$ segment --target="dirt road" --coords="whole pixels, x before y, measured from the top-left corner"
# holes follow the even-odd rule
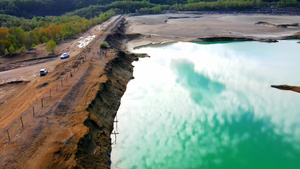
[[[7,56],[9,57],[0,58],[0,62],[1,62],[0,66],[3,67],[8,66],[13,64],[13,65],[21,68],[18,68],[0,72],[0,85],[4,86],[6,87],[0,87],[0,93],[3,94],[0,98],[0,103],[7,102],[7,99],[15,93],[22,89],[25,86],[21,85],[15,85],[9,82],[22,81],[28,82],[31,81],[36,81],[40,79],[39,74],[39,70],[43,68],[47,68],[50,73],[55,71],[55,67],[59,64],[65,62],[69,62],[69,59],[63,60],[59,59],[59,55],[65,52],[69,52],[71,57],[72,58],[82,52],[85,49],[79,47],[79,42],[84,40],[88,38],[89,36],[93,35],[97,36],[101,35],[105,33],[105,29],[116,20],[120,16],[116,16],[110,20],[100,25],[97,25],[90,29],[86,32],[80,35],[77,39],[71,40],[66,41],[58,45],[56,52],[58,55],[57,57],[45,60],[45,62],[38,64],[33,63],[39,58],[45,57],[48,54],[45,48],[46,44],[43,44],[36,47],[36,54],[26,54],[24,53],[19,56],[13,56],[15,57]],[[21,60],[32,60],[25,63]],[[84,45],[86,45],[90,42],[86,40]],[[31,66],[25,66],[29,64]],[[9,91],[7,89],[9,85]],[[1,117],[1,110],[0,115]]]
[[[79,140],[89,129],[83,124],[88,115],[87,107],[95,97],[99,89],[99,85],[106,82],[107,78],[104,69],[107,63],[116,57],[114,51],[108,50],[105,55],[98,55],[99,43],[105,39],[108,34],[121,20],[123,16],[115,16],[101,25],[97,25],[86,32],[78,39],[63,43],[58,48],[59,53],[66,52],[70,52],[70,58],[61,60],[59,58],[43,63],[11,70],[0,72],[1,83],[0,88],[0,128],[1,139],[0,150],[0,168],[61,168],[76,166],[75,156],[77,144]],[[39,77],[39,69],[44,68],[49,69],[49,73],[43,77]],[[89,42],[83,39],[91,36],[95,37]],[[78,47],[79,41],[84,41],[83,48]]]
[[[103,34],[105,29],[107,29],[107,26],[112,26],[108,24],[110,24],[114,23],[115,19],[119,16],[112,18],[111,20],[100,25],[97,25],[90,29],[86,32],[81,35],[77,39],[73,40],[69,40],[59,44],[58,48],[56,52],[58,55],[55,59],[49,60],[45,63],[38,64],[10,70],[0,72],[0,84],[1,84],[16,80],[21,80],[28,81],[32,80],[37,76],[39,76],[39,70],[42,68],[46,68],[50,71],[48,72],[53,72],[56,65],[60,64],[61,62],[65,62],[68,60],[60,60],[59,55],[65,52],[71,53],[70,54],[70,56],[73,57],[77,55],[84,50],[83,49],[79,47],[79,41],[83,41],[83,39],[85,39],[89,36],[95,35],[99,36],[99,34]],[[27,56],[21,55],[23,56],[15,56],[12,60],[8,57],[5,59],[0,60],[1,61],[5,63],[6,62],[11,63],[16,63],[20,62],[20,58],[29,59],[45,57],[47,53],[45,50],[45,45],[47,44],[43,44],[36,47],[37,51],[37,56],[36,54],[33,58],[32,54],[27,54]],[[85,45],[89,43],[89,41],[86,41]],[[29,62],[33,62],[34,60],[33,61],[29,61]],[[1,66],[3,66],[2,63]]]

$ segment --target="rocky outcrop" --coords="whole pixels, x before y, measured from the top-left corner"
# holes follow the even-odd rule
[[[274,43],[278,42],[278,40],[274,39],[257,39],[257,41],[261,42]]]
[[[292,35],[286,36],[281,37],[280,40],[287,40],[296,39],[300,39],[300,32],[298,32]]]
[[[298,28],[300,27],[299,23],[282,24],[275,24],[267,22],[261,21],[258,22],[254,24],[256,25],[260,25],[272,27],[287,28]]]
[[[192,41],[193,42],[219,42],[234,41],[251,41],[255,40],[251,37],[234,36],[210,36],[208,37],[204,37],[198,38]]]
[[[204,37],[200,37],[196,39],[189,41],[192,42],[201,42],[205,43],[220,42],[225,42],[250,41],[257,41],[261,42],[274,43],[278,42],[278,40],[287,40],[296,39],[300,39],[300,32],[298,32],[292,35],[284,36],[277,38],[259,38],[244,36],[231,36],[221,35]]]
[[[288,90],[300,93],[300,87],[299,86],[295,86],[283,85],[271,85],[271,87],[282,90]]]
[[[136,39],[143,37],[143,35],[138,33],[125,34],[126,27],[127,23],[125,19],[124,18],[121,22],[121,24],[117,25],[113,30],[113,32],[106,37],[105,41],[107,41],[113,49],[118,50],[116,51],[121,51],[121,50],[125,51],[126,50],[126,46],[124,44],[131,40]]]

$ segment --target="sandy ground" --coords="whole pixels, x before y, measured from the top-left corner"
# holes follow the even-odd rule
[[[145,44],[173,41],[186,41],[207,36],[216,36],[220,35],[231,36],[233,35],[238,36],[249,36],[259,38],[278,38],[285,36],[292,35],[300,31],[300,27],[296,27],[284,28],[265,25],[257,25],[256,22],[267,22],[273,24],[285,24],[300,23],[300,16],[268,15],[242,15],[224,14],[222,15],[218,14],[214,15],[178,14],[163,14],[161,15],[135,16],[127,18],[128,22],[128,26],[127,33],[139,33],[147,36],[143,38],[131,41],[127,45],[128,49],[132,49],[133,47]]]
[[[37,53],[31,54],[25,53],[15,56],[7,56],[0,58],[0,68],[9,65],[18,66],[19,68],[9,70],[0,72],[0,107],[2,102],[6,102],[6,100],[12,96],[17,92],[25,86],[21,85],[25,83],[18,83],[18,85],[10,84],[10,85],[6,83],[17,81],[22,81],[27,82],[39,79],[39,70],[43,68],[47,68],[49,72],[54,72],[57,65],[63,62],[68,62],[68,60],[62,60],[58,57],[65,52],[69,52],[71,58],[77,55],[83,51],[85,46],[89,44],[95,37],[97,34],[97,36],[109,25],[110,21],[101,24],[93,27],[87,31],[83,33],[74,39],[65,41],[59,44],[56,50],[57,57],[43,60],[39,63],[34,63],[36,60],[25,62],[19,62],[21,61],[40,58],[45,57],[50,53],[45,50],[46,44],[42,44],[35,47]],[[89,38],[92,36],[94,38]]]
[[[76,164],[75,160],[76,147],[79,140],[89,129],[83,124],[88,115],[86,109],[97,93],[100,84],[107,81],[104,68],[109,61],[115,58],[114,51],[107,51],[107,57],[101,56],[97,53],[99,50],[99,43],[105,39],[107,35],[118,21],[119,16],[116,16],[104,23],[96,26],[81,35],[80,38],[64,42],[58,46],[57,52],[60,54],[64,52],[70,52],[70,58],[62,60],[57,57],[44,63],[36,64],[6,71],[0,72],[0,137],[0,168],[61,168],[72,167]],[[43,45],[39,45],[36,56],[25,55],[23,59],[27,59],[43,57],[48,53],[44,51]],[[78,47],[78,40],[95,35],[95,37],[90,43],[83,48]],[[2,65],[17,62],[21,60],[17,57],[13,58],[2,58]],[[40,68],[46,68],[50,71],[46,76],[40,77],[39,72]],[[9,82],[20,81],[15,83]]]

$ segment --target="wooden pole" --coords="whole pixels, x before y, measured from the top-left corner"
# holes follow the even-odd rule
[[[10,131],[6,130],[8,136],[9,142],[11,140],[10,137],[9,132]]]
[[[20,117],[22,128],[24,128],[24,126],[22,116]]]
[[[115,140],[116,141],[112,142],[116,144],[117,139],[116,135],[120,133],[113,132],[115,133],[110,133],[115,135]]]
[[[41,98],[41,103],[43,108],[43,98]]]
[[[117,131],[117,126],[118,122],[117,117],[116,115],[116,120],[114,121],[116,124],[116,129]]]
[[[33,117],[35,117],[34,105],[33,108]]]

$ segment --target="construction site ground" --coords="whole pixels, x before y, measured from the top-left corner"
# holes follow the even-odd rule
[[[42,168],[45,166],[52,168],[60,168],[65,166],[74,167],[75,165],[74,157],[76,152],[76,146],[71,142],[78,142],[81,137],[86,133],[88,129],[83,123],[88,115],[86,108],[92,100],[99,89],[99,84],[104,83],[107,79],[104,68],[108,62],[116,57],[115,52],[113,49],[103,50],[101,56],[99,53],[99,43],[105,40],[106,36],[121,20],[123,16],[116,16],[99,25],[93,27],[75,39],[69,40],[59,44],[56,50],[56,57],[48,57],[48,53],[45,48],[46,44],[42,44],[35,47],[36,51],[24,53],[16,56],[7,56],[0,58],[0,67],[7,70],[0,72],[0,164],[0,168]],[[87,45],[83,48],[78,48],[78,41],[95,34],[95,38]],[[38,71],[42,68],[47,68],[50,72],[45,76],[40,76]],[[59,55],[65,52],[70,52],[70,58],[66,59],[60,59]],[[62,149],[67,154],[74,154],[71,156],[67,155],[62,159]],[[60,156],[60,158],[56,157],[56,154]]]

